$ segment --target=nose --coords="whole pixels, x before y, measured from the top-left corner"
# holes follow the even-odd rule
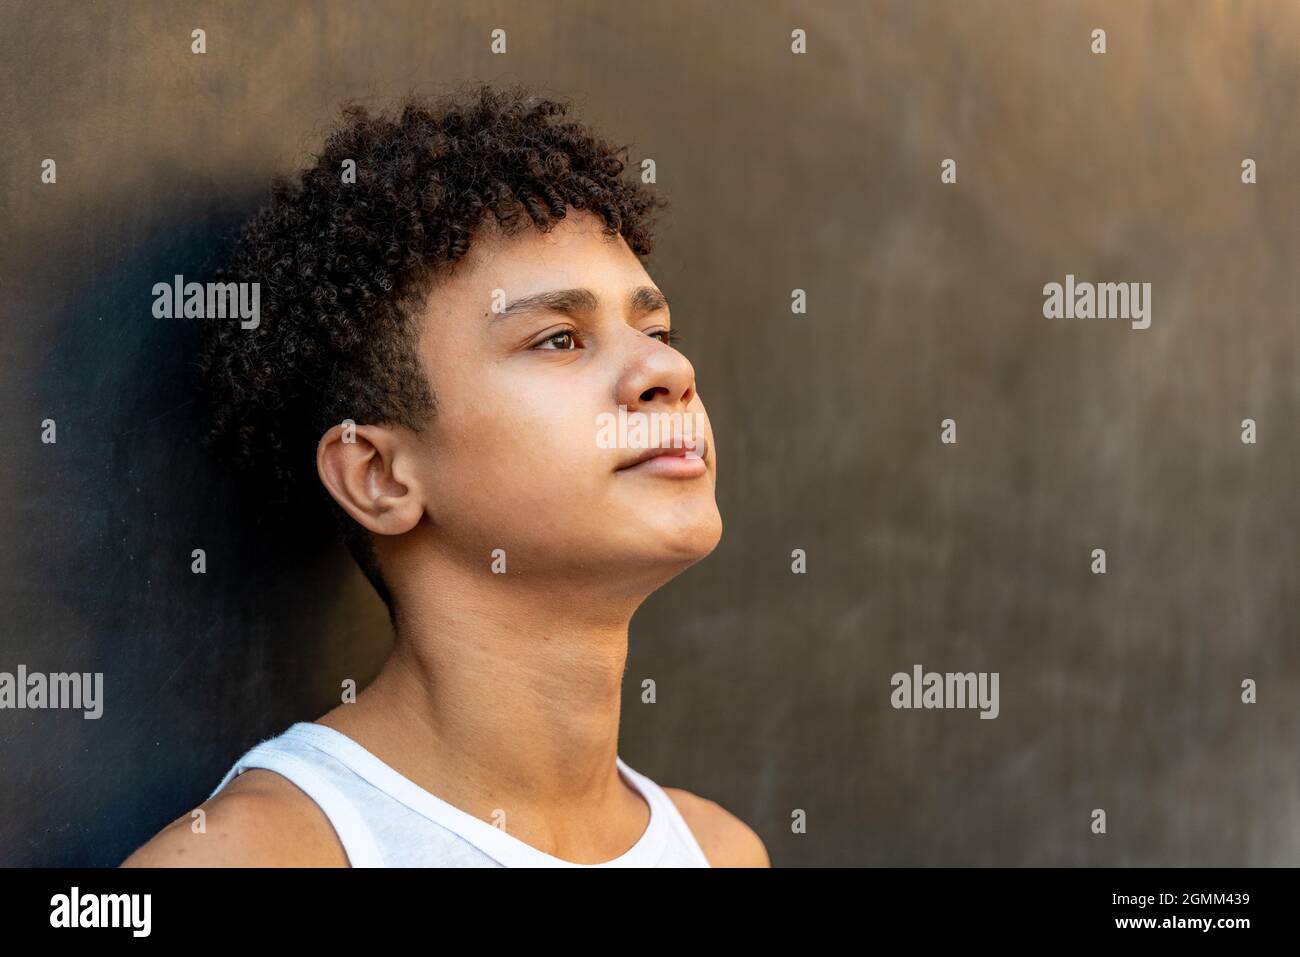
[[[641,337],[640,341],[624,369],[617,387],[617,401],[631,411],[644,411],[657,405],[668,411],[683,411],[695,397],[695,372],[691,363],[682,353],[654,338]]]

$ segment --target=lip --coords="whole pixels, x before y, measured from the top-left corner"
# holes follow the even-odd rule
[[[656,475],[666,477],[696,477],[707,473],[706,457],[708,450],[708,440],[701,434],[694,437],[694,447],[689,449],[684,446],[652,447],[643,450],[615,471]]]

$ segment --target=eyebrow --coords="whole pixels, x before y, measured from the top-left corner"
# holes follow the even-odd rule
[[[541,312],[558,312],[572,315],[593,311],[599,304],[599,297],[589,289],[583,288],[553,290],[523,297],[508,304],[498,313],[492,315],[493,321],[524,313]],[[627,302],[628,309],[636,316],[669,306],[667,299],[658,288],[651,286],[639,286],[628,295]]]

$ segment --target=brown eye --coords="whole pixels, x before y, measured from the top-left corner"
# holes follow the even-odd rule
[[[669,329],[664,330],[659,330],[649,335],[652,337],[663,337],[658,340],[667,345],[671,346],[680,340],[680,336],[675,330]]]
[[[532,348],[541,349],[548,349],[558,351],[569,351],[576,348],[574,336],[572,332],[568,331],[564,331],[552,335],[543,340]],[[556,345],[549,345],[558,341],[564,344]]]

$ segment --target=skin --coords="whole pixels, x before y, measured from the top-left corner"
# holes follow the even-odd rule
[[[648,595],[715,549],[723,530],[715,499],[716,449],[690,361],[664,340],[671,325],[668,304],[633,300],[634,291],[657,288],[621,236],[604,237],[597,217],[573,210],[548,234],[532,228],[508,238],[492,220],[481,229],[465,259],[436,279],[424,313],[419,349],[439,407],[424,429],[361,425],[350,443],[337,426],[320,438],[317,461],[320,478],[337,502],[374,534],[381,567],[397,603],[397,641],[379,676],[350,704],[340,705],[316,720],[356,740],[424,790],[485,821],[504,809],[511,835],[547,853],[575,863],[599,863],[626,852],[649,824],[649,806],[615,768],[630,618]],[[206,833],[194,834],[188,812],[128,858],[123,866],[212,865],[346,866],[346,857],[329,823],[311,799],[273,771],[247,770],[205,805]],[[703,475],[676,477],[625,467],[639,450],[599,447],[598,414],[616,414],[621,403],[630,413],[698,413],[706,441]],[[665,788],[714,866],[770,866],[765,848],[753,830],[716,803],[676,788]],[[563,311],[542,305],[500,315],[493,308],[542,293],[585,288],[595,298]],[[505,550],[506,574],[491,571],[496,549]]]

